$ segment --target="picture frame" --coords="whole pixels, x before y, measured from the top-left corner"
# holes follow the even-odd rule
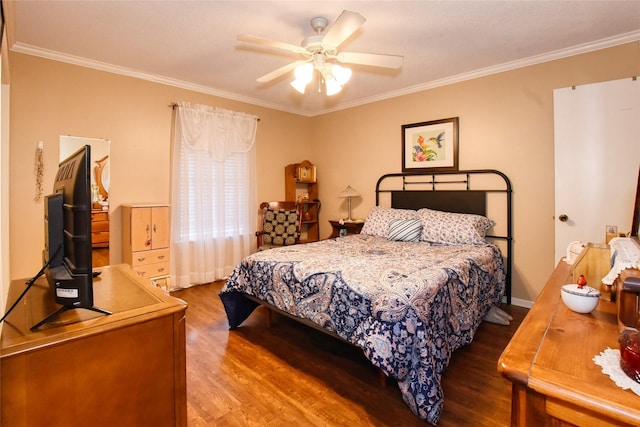
[[[458,171],[458,131],[459,117],[402,125],[402,172],[421,172]]]

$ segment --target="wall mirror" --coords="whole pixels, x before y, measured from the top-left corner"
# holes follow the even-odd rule
[[[632,221],[631,237],[635,238],[640,243],[640,169],[638,175],[638,180],[636,190],[635,204],[634,209]]]
[[[63,160],[86,144],[91,146],[92,173],[91,177],[92,199],[92,234],[93,262],[95,268],[109,264],[109,221],[110,161],[110,140],[106,139],[61,135],[59,141],[59,161]]]

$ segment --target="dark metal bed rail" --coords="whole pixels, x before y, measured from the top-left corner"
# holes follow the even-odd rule
[[[486,215],[486,206],[487,194],[494,193],[505,195],[505,207],[506,221],[504,234],[489,235],[485,237],[505,241],[507,246],[506,277],[507,284],[506,291],[506,303],[511,304],[512,259],[513,254],[512,219],[512,187],[509,178],[500,171],[488,169],[434,172],[410,172],[385,174],[378,179],[375,190],[376,196],[376,206],[380,204],[380,195],[387,193],[391,195],[392,207],[412,209],[426,208],[461,213],[468,213]],[[488,185],[484,181],[474,187],[473,177],[490,177],[494,180]],[[451,179],[443,179],[447,176]]]

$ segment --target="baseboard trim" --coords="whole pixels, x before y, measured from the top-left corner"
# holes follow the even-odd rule
[[[511,305],[527,308],[531,308],[533,304],[533,301],[526,300],[524,299],[514,298],[512,297],[511,301]]]

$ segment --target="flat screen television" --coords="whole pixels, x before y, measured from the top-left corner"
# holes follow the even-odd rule
[[[33,331],[62,312],[70,309],[83,308],[110,315],[110,312],[94,307],[91,229],[91,147],[87,144],[61,162],[55,178],[52,194],[46,196],[44,220],[45,228],[45,247],[43,251],[44,272],[54,301],[62,307],[31,328]]]

